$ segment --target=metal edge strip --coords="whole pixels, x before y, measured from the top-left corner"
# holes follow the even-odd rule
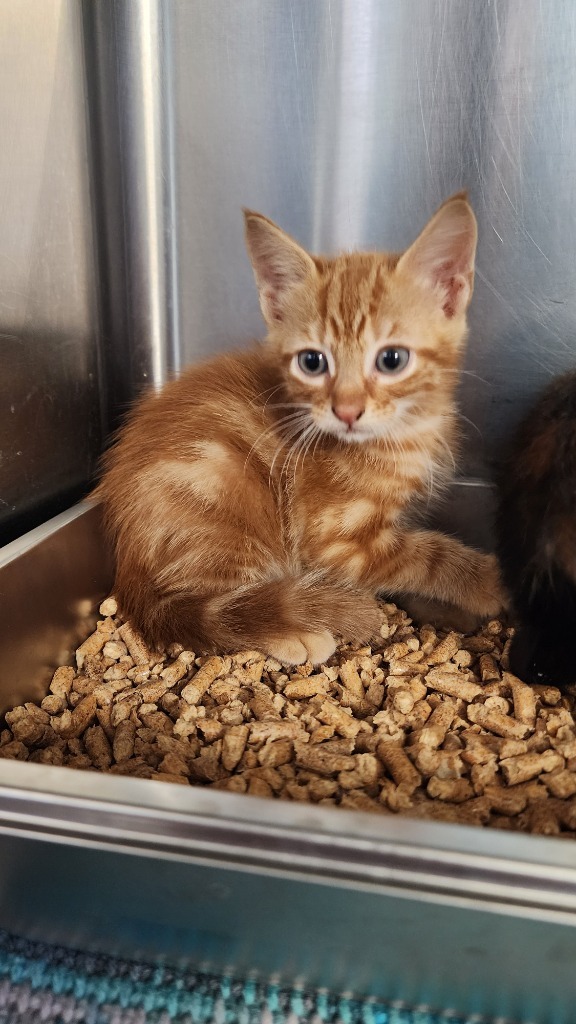
[[[478,908],[496,904],[499,911],[524,915],[561,915],[564,922],[576,923],[576,868],[546,870],[540,865],[527,866],[525,862],[472,854],[454,853],[431,846],[418,848],[384,836],[377,842],[350,833],[328,834],[320,829],[295,832],[290,826],[263,824],[255,820],[220,819],[204,814],[156,810],[80,798],[52,798],[4,786],[0,791],[0,834],[20,835],[39,840],[110,849],[142,856],[167,857],[185,861],[202,862],[224,869],[280,873],[284,876],[300,877],[311,874],[323,884],[354,887],[369,885],[401,895],[451,902],[469,900]],[[244,797],[246,812],[257,811],[262,799]],[[337,815],[357,817],[355,812],[340,811]],[[343,827],[352,823],[342,820]]]

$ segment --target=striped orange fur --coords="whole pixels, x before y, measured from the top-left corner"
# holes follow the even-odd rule
[[[265,341],[190,367],[162,390],[138,402],[107,458],[97,494],[116,553],[116,591],[123,611],[156,647],[177,640],[198,651],[255,647],[288,663],[319,662],[331,655],[337,639],[369,639],[377,623],[375,594],[411,593],[452,603],[480,615],[496,615],[503,603],[496,560],[440,533],[410,526],[413,509],[449,478],[456,442],[455,388],[466,335],[466,310],[472,293],[476,239],[475,217],[463,193],[444,203],[410,248],[401,255],[356,252],[329,258],[310,255],[266,217],[246,210],[246,238],[269,334]]]

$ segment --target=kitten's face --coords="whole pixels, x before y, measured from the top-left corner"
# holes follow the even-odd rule
[[[289,400],[308,406],[311,420],[324,432],[347,442],[361,442],[383,438],[406,437],[415,426],[421,431],[424,419],[439,415],[457,380],[456,373],[465,331],[463,323],[456,332],[446,328],[444,314],[438,314],[428,296],[396,280],[394,261],[378,255],[352,254],[329,261],[316,261],[319,271],[319,285],[309,316],[288,316],[283,329],[276,329],[276,342],[284,372]]]
[[[269,221],[259,215],[247,214],[247,233],[264,315],[270,328],[269,343],[284,372],[286,401],[302,408],[315,428],[344,442],[360,443],[381,440],[405,440],[413,433],[437,429],[456,384],[459,363],[466,332],[465,312],[471,295],[476,232],[474,216],[466,201],[460,195],[443,206],[411,248],[401,257],[383,254],[353,253],[330,259],[311,257]]]

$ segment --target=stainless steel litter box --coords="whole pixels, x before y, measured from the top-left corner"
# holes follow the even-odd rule
[[[254,797],[0,760],[0,926],[26,936],[133,957],[151,957],[279,979],[392,1000],[540,1024],[574,1024],[576,997],[576,847],[573,842],[263,800]],[[69,659],[87,615],[110,586],[110,570],[99,532],[97,510],[84,502],[0,551],[0,693],[3,707],[45,693],[53,666]]]

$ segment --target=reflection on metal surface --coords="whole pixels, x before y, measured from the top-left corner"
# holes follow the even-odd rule
[[[554,373],[576,362],[576,290],[572,282],[576,253],[576,204],[574,200],[576,73],[573,56],[576,33],[576,7],[571,0],[452,3],[447,0],[332,0],[308,5],[294,0],[245,0],[244,4],[176,1],[172,6],[172,45],[168,58],[173,66],[177,219],[183,362],[263,332],[256,296],[243,246],[240,206],[247,205],[268,214],[310,248],[324,252],[344,247],[402,248],[414,237],[438,203],[455,190],[467,187],[480,222],[478,277],[471,313],[471,336],[462,393],[466,438],[463,473],[485,479],[502,438],[534,393]]]
[[[463,907],[475,903],[490,913],[503,912],[571,925],[576,924],[576,869],[562,853],[566,844],[556,843],[559,855],[540,839],[528,838],[520,858],[515,836],[494,832],[489,857],[475,844],[476,829],[451,827],[397,816],[380,817],[311,805],[304,808],[277,801],[254,801],[239,795],[193,787],[174,791],[166,803],[156,785],[141,787],[141,781],[90,774],[78,776],[73,769],[45,770],[47,766],[21,768],[8,761],[0,794],[0,835],[33,829],[38,838],[113,849],[121,845],[155,858],[171,855],[191,864],[209,858],[222,868],[282,872],[304,880],[313,876],[330,884],[383,888],[389,892]]]
[[[288,805],[282,802],[35,765],[6,762],[2,765],[4,785],[0,791],[0,906],[4,926],[45,940],[145,959],[165,958],[243,974],[250,971],[288,981],[392,999],[517,1020],[546,1020],[551,988],[558,993],[553,1024],[570,1024],[576,987],[572,965],[576,947],[574,920],[576,879],[568,844],[534,837],[483,833],[476,830],[326,808]],[[41,856],[43,873],[33,870]]]
[[[17,3],[0,0],[0,347],[0,545],[19,516],[51,505],[85,485],[92,473],[102,442],[99,371],[97,298],[94,271],[79,8],[74,0],[21,0]]]
[[[571,960],[576,950],[574,928],[503,914],[497,916],[479,907],[458,907],[399,896],[382,886],[333,884],[310,873],[302,878],[288,868],[254,872],[235,866],[224,869],[209,857],[188,862],[178,856],[150,858],[144,848],[108,847],[94,838],[76,847],[36,839],[22,829],[1,835],[0,862],[3,884],[0,896],[3,925],[21,934],[133,959],[194,965],[206,971],[272,979],[279,985],[299,983],[304,988],[320,988],[450,1010],[445,1019],[472,1019],[572,1024],[575,986]],[[551,991],[554,995],[553,1015],[550,1011]]]
[[[98,509],[83,503],[0,550],[0,592],[2,611],[0,618],[0,714],[23,701],[41,699],[47,691],[47,685],[56,666],[68,663],[76,647],[89,628],[97,600],[104,596],[111,584],[112,571],[98,534]]]
[[[138,4],[112,0],[85,0],[83,8],[89,103],[87,115],[90,119],[102,295],[102,313],[105,325],[106,402],[110,421],[115,422],[135,393],[145,386],[157,386],[179,366],[178,321],[175,269],[177,259],[173,172],[173,112],[171,88],[170,0],[139,0]]]

